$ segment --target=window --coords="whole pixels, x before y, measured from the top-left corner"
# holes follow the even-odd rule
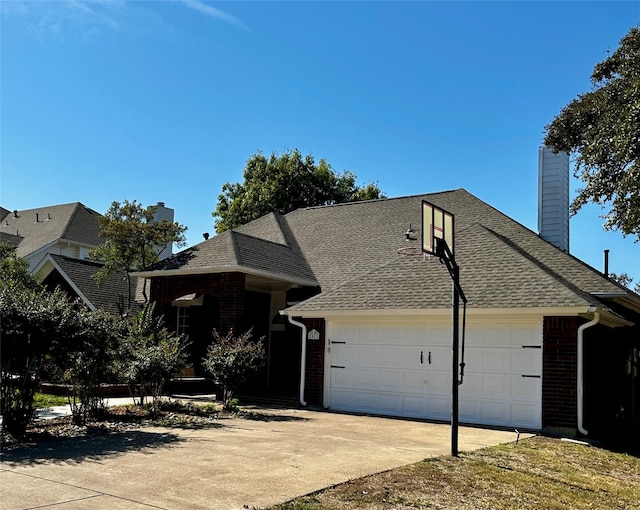
[[[177,307],[177,324],[176,331],[179,336],[183,334],[186,336],[188,332],[189,307]]]

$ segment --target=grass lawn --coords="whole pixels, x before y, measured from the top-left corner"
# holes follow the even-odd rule
[[[37,409],[43,409],[55,406],[60,406],[68,404],[68,400],[66,396],[53,395],[37,392],[34,397],[34,407]]]
[[[549,438],[535,437],[515,443],[498,446],[461,454],[459,458],[441,457],[355,480],[305,496],[275,507],[274,510],[359,509],[402,509],[406,508],[479,510],[483,509],[544,510],[589,509],[640,509],[640,457]]]

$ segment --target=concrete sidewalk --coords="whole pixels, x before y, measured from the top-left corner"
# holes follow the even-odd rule
[[[189,428],[144,428],[89,438],[54,441],[2,452],[0,509],[14,510],[53,505],[60,510],[83,509],[225,509],[268,506],[347,480],[449,453],[450,426],[441,424],[305,410],[256,408],[254,419],[238,418],[222,419],[210,426]],[[464,451],[515,440],[517,433],[477,428],[460,427],[459,448]]]

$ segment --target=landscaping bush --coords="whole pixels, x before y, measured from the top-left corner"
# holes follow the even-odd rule
[[[164,326],[163,317],[154,315],[155,304],[147,304],[128,322],[117,364],[120,374],[129,385],[135,400],[135,388],[139,390],[139,404],[144,405],[145,390],[151,392],[153,408],[157,408],[158,400],[162,393],[166,380],[180,373],[187,363],[187,348],[188,344],[183,337],[169,333]]]
[[[266,356],[262,338],[254,340],[251,329],[244,333],[236,336],[232,329],[222,336],[217,330],[213,330],[213,343],[208,347],[206,355],[203,359],[203,367],[208,376],[216,383],[222,385],[223,391],[223,410],[233,410],[234,396],[252,374],[256,372],[265,364]]]

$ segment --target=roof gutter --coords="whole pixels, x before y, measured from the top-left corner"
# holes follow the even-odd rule
[[[579,326],[577,333],[577,427],[580,433],[586,436],[589,432],[584,428],[583,423],[584,392],[583,383],[584,379],[583,358],[584,354],[583,350],[584,336],[584,331],[596,325],[600,322],[600,314],[598,311],[594,311],[594,318],[588,322]]]
[[[304,399],[304,393],[306,377],[306,347],[307,329],[306,325],[300,322],[296,321],[283,310],[280,310],[279,313],[286,316],[289,322],[293,325],[301,328],[301,349],[300,372],[299,399],[300,404],[304,407],[306,407],[307,403]]]

